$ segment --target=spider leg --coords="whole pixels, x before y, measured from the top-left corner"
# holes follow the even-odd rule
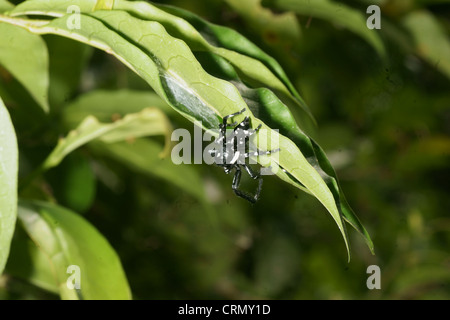
[[[226,149],[227,139],[226,135],[227,125],[227,120],[229,116],[225,116],[223,120],[223,124],[220,125],[220,136],[217,142],[220,143],[220,140],[222,140],[222,156],[221,163],[224,164],[226,160]]]
[[[228,119],[240,114],[242,114],[246,110],[245,108],[240,111],[229,115],[228,115],[223,118],[223,125],[226,129],[227,126],[235,126],[236,124],[236,122],[235,122],[231,124],[229,124],[227,123]]]
[[[258,187],[256,193],[254,196],[255,202],[258,200],[262,189],[263,180],[261,176],[259,176],[258,180],[259,178]]]
[[[252,179],[258,179],[258,186],[256,192],[254,196],[255,202],[258,200],[262,189],[263,179],[259,172],[257,173],[251,169],[251,167],[245,164],[244,163],[244,167]]]
[[[243,164],[243,165],[245,169],[252,179],[256,179],[260,178],[260,174],[255,172],[254,171],[249,165],[245,164]]]
[[[234,132],[235,131],[239,129],[244,130],[244,131],[248,130],[250,122],[250,118],[247,116],[246,116],[243,121],[242,121],[234,128]]]
[[[259,150],[254,152],[248,152],[243,155],[245,159],[246,158],[249,158],[251,156],[255,156],[255,157],[263,155],[267,155],[281,151],[280,150],[280,148],[276,148],[278,149],[263,151]]]
[[[259,124],[258,127],[253,130],[250,130],[250,132],[249,136],[253,135],[254,134],[259,131],[262,126],[262,124]]]
[[[262,181],[263,181],[261,177],[259,177],[259,182],[256,194],[252,196],[252,195],[246,193],[240,190],[239,189],[239,188],[241,177],[242,172],[240,167],[236,165],[235,169],[236,169],[234,177],[233,176],[232,188],[236,195],[252,203],[256,203],[259,197],[261,191],[262,185]],[[249,172],[247,168],[246,167],[247,172]]]
[[[241,178],[241,170],[239,166],[236,166],[235,174],[233,178],[232,186],[233,190],[235,190],[239,187]]]

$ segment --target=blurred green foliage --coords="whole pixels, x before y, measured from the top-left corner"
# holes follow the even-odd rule
[[[446,1],[373,1],[381,7],[381,30],[373,30],[382,40],[386,53],[384,58],[362,37],[327,20],[283,10],[283,1],[262,1],[251,1],[257,14],[248,15],[248,10],[237,10],[238,1],[171,0],[159,2],[187,9],[214,23],[229,26],[246,36],[279,61],[310,107],[319,126],[310,133],[325,150],[336,171],[349,202],[372,236],[376,255],[372,256],[361,238],[349,228],[353,259],[347,264],[345,248],[335,224],[318,201],[275,177],[265,177],[261,200],[254,206],[235,196],[231,189],[231,178],[218,167],[203,165],[185,165],[187,183],[201,179],[209,201],[205,202],[181,183],[171,183],[169,178],[142,169],[137,162],[128,161],[120,148],[114,153],[102,152],[102,148],[81,148],[65,159],[61,166],[49,171],[45,180],[37,181],[21,193],[22,197],[35,197],[42,193],[79,212],[107,238],[119,255],[135,299],[242,299],[249,298],[296,299],[450,299],[450,186],[450,89],[449,60],[450,4]],[[111,56],[71,41],[53,36],[43,36],[49,47],[50,79],[50,103],[54,111],[50,120],[19,83],[0,68],[0,93],[9,107],[21,147],[20,171],[23,178],[42,162],[51,150],[56,136],[67,134],[66,120],[57,109],[72,108],[89,92],[97,90],[115,95],[125,89],[137,96],[150,89],[148,85]],[[7,273],[0,281],[0,298],[52,298],[57,297],[33,287]],[[366,285],[367,267],[374,264],[381,267],[381,290],[369,290]],[[192,129],[192,125],[171,110],[166,112],[173,126]],[[366,10],[371,1],[355,0],[345,4],[367,17]],[[28,105],[27,113],[20,109],[20,105]],[[148,142],[162,144],[156,137]],[[201,188],[193,183],[191,189]]]

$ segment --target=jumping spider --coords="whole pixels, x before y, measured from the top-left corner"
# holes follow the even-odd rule
[[[228,119],[243,113],[246,109],[245,108],[240,111],[223,117],[223,122],[219,126],[220,131],[219,136],[215,141],[217,148],[209,150],[210,155],[214,158],[214,163],[222,167],[227,175],[234,169],[235,171],[232,183],[232,188],[236,195],[252,203],[256,203],[259,198],[261,192],[263,180],[261,174],[261,170],[257,173],[244,161],[251,156],[256,156],[267,155],[279,151],[280,149],[265,151],[255,150],[257,151],[250,150],[249,138],[261,128],[261,124],[255,129],[251,129],[250,124],[250,119],[247,115],[243,121],[238,124],[236,122],[228,123]],[[239,189],[243,167],[252,179],[258,180],[258,185],[255,194],[249,194]],[[232,133],[227,136],[227,128],[233,127]]]

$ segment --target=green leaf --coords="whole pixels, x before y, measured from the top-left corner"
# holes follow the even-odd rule
[[[67,23],[68,15],[48,22],[0,16],[1,20],[16,24],[37,33],[49,33],[63,35],[89,44],[112,54],[147,81],[159,95],[175,109],[191,121],[200,120],[204,129],[217,129],[222,117],[245,108],[245,112],[233,120],[240,121],[247,115],[251,120],[252,126],[257,127],[260,123],[262,130],[257,134],[260,144],[272,149],[281,148],[280,152],[267,158],[275,160],[282,169],[278,171],[279,176],[314,195],[325,207],[335,221],[344,239],[350,257],[350,251],[343,216],[364,235],[371,249],[371,242],[366,233],[358,226],[354,214],[349,210],[345,210],[345,201],[340,199],[342,193],[329,163],[321,150],[298,128],[289,110],[271,90],[264,88],[254,91],[260,96],[253,104],[251,98],[242,95],[237,82],[232,82],[212,76],[205,71],[185,42],[171,36],[158,22],[141,20],[124,11],[97,11],[87,14],[81,14],[81,29],[68,30]],[[290,134],[283,135],[271,129],[284,129]],[[269,136],[263,137],[260,132],[270,132]],[[234,71],[238,78],[242,76],[242,72]],[[233,68],[240,69],[236,65],[230,62]],[[258,161],[264,165],[262,156]]]
[[[52,272],[53,267],[47,255],[35,245],[26,233],[20,223],[19,223],[16,228],[11,247],[10,257],[6,266],[5,271],[8,275],[24,280],[38,287],[58,295],[59,291],[58,283],[56,278]]]
[[[157,6],[146,2],[138,1],[133,2],[120,0],[115,0],[114,5],[115,10],[123,10],[143,20],[158,22],[168,30],[170,34],[186,42],[193,51],[208,51],[219,55],[230,61],[242,74],[249,83],[266,86],[280,93],[286,102],[297,106],[305,113],[307,118],[314,121],[311,112],[290,81],[277,61],[265,53],[247,39],[232,29],[212,24],[184,10],[178,8],[165,6]],[[13,10],[12,15],[46,14],[52,16],[63,16],[67,9],[67,3],[63,0],[40,0],[22,3]],[[79,0],[72,3],[79,6],[82,12],[87,13],[91,12],[96,0]]]
[[[192,188],[192,185],[202,186],[203,182],[198,172],[191,166],[183,166],[175,165],[168,159],[160,159],[161,145],[151,140],[138,139],[130,143],[109,144],[94,142],[89,145],[90,149],[100,156],[105,156],[118,161],[136,172],[144,174],[152,178],[159,178],[173,184],[203,202],[206,201],[205,192],[202,188]],[[174,113],[174,110],[157,95],[151,92],[147,92],[127,90],[110,91],[104,90],[99,90],[83,95],[78,99],[64,107],[63,118],[68,128],[75,128],[86,116],[91,115],[103,122],[107,122],[116,117],[122,118],[128,114],[141,112],[146,107],[155,107],[161,109],[167,114]]]
[[[95,5],[94,10],[110,10],[112,9],[114,4],[114,0],[97,0],[97,4]]]
[[[169,147],[170,131],[170,125],[166,117],[159,109],[151,108],[147,108],[138,113],[126,115],[123,119],[117,120],[116,122],[103,124],[98,121],[95,117],[89,116],[74,130],[69,133],[66,138],[60,139],[59,143],[44,162],[42,166],[42,170],[47,170],[58,165],[67,155],[76,149],[94,140],[98,139],[109,143],[152,135],[166,135],[166,147]]]
[[[403,24],[409,31],[413,37],[415,44],[417,54],[448,77],[450,78],[450,41],[444,29],[432,14],[424,10],[417,10],[407,15],[403,20]]]
[[[0,274],[3,272],[10,250],[11,241],[14,231],[17,213],[17,190],[18,168],[18,147],[14,128],[7,110],[0,97]]]
[[[265,88],[254,89],[246,87],[239,78],[231,65],[221,58],[213,55],[204,55],[201,60],[209,72],[217,76],[232,82],[237,88],[251,110],[255,115],[271,128],[278,128],[279,132],[293,141],[297,146],[305,157],[308,162],[320,175],[333,195],[338,210],[341,216],[361,234],[364,238],[371,251],[373,252],[373,244],[368,233],[355,214],[347,202],[340,186],[335,172],[321,147],[312,139],[305,134],[298,126],[289,110],[274,93]],[[310,190],[303,185],[298,179],[288,172],[282,170],[278,170],[277,175],[283,180],[308,193],[312,194]],[[334,218],[339,219],[337,215]]]
[[[358,35],[370,44],[382,58],[386,58],[386,53],[384,45],[376,30],[367,29],[366,21],[368,17],[365,13],[338,2],[327,0],[316,0],[312,1],[308,0],[270,0],[265,2],[278,9],[293,11],[301,15],[323,19],[327,21],[344,27]]]
[[[64,106],[62,115],[64,122],[69,129],[77,127],[84,119],[90,115],[94,116],[101,122],[109,122],[122,118],[128,114],[137,113],[148,107],[154,107],[159,109],[168,115],[176,113],[173,109],[156,94],[148,91],[139,91],[124,89],[119,90],[96,90],[82,95],[72,102]]]
[[[69,4],[66,0],[34,0],[32,1],[25,1],[16,6],[9,14],[13,16],[18,15],[45,15],[58,17],[67,14],[69,6],[75,6],[79,7],[81,12],[90,12],[95,11],[96,6],[102,6],[105,0],[71,0]]]
[[[58,287],[62,299],[131,299],[130,289],[119,259],[115,251],[104,237],[90,224],[80,216],[66,209],[50,203],[34,201],[20,201],[19,205],[18,216],[25,230],[35,244],[47,258],[51,266],[51,270]],[[66,285],[71,274],[67,268],[72,265],[78,266],[80,271],[80,289],[71,289]]]
[[[0,0],[0,12],[4,12],[10,10],[14,8],[14,5],[9,2],[5,0]]]
[[[159,15],[148,13],[153,11],[153,9],[145,10],[140,14],[133,10],[129,11],[137,14],[144,19],[156,19],[161,23],[169,30],[187,42],[194,52],[201,51],[206,51],[218,55],[230,62],[240,74],[243,80],[247,81],[250,86],[257,87],[264,86],[273,90],[278,94],[285,104],[300,107],[307,119],[300,118],[305,126],[309,124],[308,120],[315,122],[314,118],[309,108],[290,81],[279,63],[273,58],[264,52],[253,43],[233,29],[218,25],[212,24],[188,11],[175,7],[160,5],[156,5],[160,8],[184,20],[173,19],[170,15],[167,19],[158,18]],[[202,37],[197,36],[196,33],[191,31],[191,24]],[[126,1],[121,1],[117,2],[117,6]]]
[[[0,22],[0,64],[12,74],[29,92],[34,99],[45,111],[49,111],[48,96],[49,79],[48,70],[48,54],[46,44],[39,35],[33,34],[23,29],[6,23]]]

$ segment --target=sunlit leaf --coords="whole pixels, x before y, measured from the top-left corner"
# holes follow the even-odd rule
[[[203,201],[205,200],[205,192],[200,188],[192,188],[192,185],[202,186],[202,179],[192,166],[179,166],[175,165],[168,159],[161,160],[160,154],[162,148],[160,144],[151,141],[139,139],[129,143],[110,144],[98,143],[91,144],[90,148],[97,154],[111,158],[116,160],[135,171],[142,173],[152,178],[160,178],[179,187],[188,193]],[[121,118],[131,113],[137,113],[148,107],[153,107],[158,108],[169,114],[174,113],[173,109],[158,96],[154,93],[148,92],[125,90],[113,91],[99,90],[83,95],[79,98],[65,107],[63,115],[65,123],[70,128],[75,128],[84,119],[89,115],[94,116],[102,122],[110,122],[114,118]]]
[[[147,2],[138,1],[134,2],[119,0],[115,0],[113,9],[126,11],[134,16],[144,20],[159,22],[171,34],[186,42],[192,51],[208,51],[219,55],[230,61],[239,71],[246,80],[253,84],[266,86],[280,93],[285,102],[293,104],[300,108],[311,121],[312,115],[309,109],[294,87],[277,61],[268,55],[247,39],[232,29],[212,24],[189,12],[175,7],[153,5]],[[48,0],[39,0],[31,2],[25,2],[18,6],[12,13],[13,15],[36,14],[45,14],[53,16],[62,16],[66,14],[67,4],[64,0],[53,0],[50,5]],[[80,7],[81,12],[89,13],[96,4],[96,0],[77,0],[72,3]],[[309,122],[305,119],[305,125]]]
[[[96,11],[88,14],[81,14],[80,20],[83,27],[80,29],[68,30],[67,23],[68,16],[54,19],[49,22],[5,17],[0,16],[2,20],[22,26],[34,32],[44,34],[49,33],[62,35],[89,44],[112,54],[147,81],[160,96],[175,109],[191,121],[200,120],[204,129],[216,129],[222,117],[240,110],[247,109],[236,121],[248,115],[254,127],[261,124],[263,131],[271,133],[266,137],[258,134],[259,144],[271,149],[280,148],[280,152],[270,158],[274,159],[283,170],[279,170],[282,179],[291,181],[317,198],[327,209],[340,229],[349,253],[346,230],[343,221],[343,216],[364,235],[371,249],[371,240],[358,223],[356,216],[349,210],[345,210],[345,202],[334,173],[322,150],[298,128],[289,110],[271,90],[266,88],[256,89],[256,94],[261,96],[252,104],[250,99],[242,95],[243,90],[238,89],[239,85],[210,75],[203,68],[185,42],[170,35],[161,24],[155,21],[142,20],[122,11]],[[238,64],[230,62],[239,77],[243,76]],[[14,13],[19,15],[19,9]],[[280,130],[281,135],[275,131]]]
[[[18,168],[18,149],[15,131],[8,112],[0,98],[0,275],[3,271],[10,251],[10,246],[15,226],[17,211],[17,190]]]
[[[57,277],[52,273],[53,267],[50,260],[43,250],[40,250],[25,232],[20,222],[16,228],[11,247],[10,257],[6,266],[5,271],[8,275],[27,281],[38,287],[58,295],[59,291]]]
[[[14,7],[14,5],[9,2],[5,0],[0,0],[0,12],[2,12],[13,9]]]
[[[25,87],[40,106],[46,111],[49,109],[48,100],[49,74],[48,76],[48,54],[46,44],[40,36],[27,31],[12,25],[0,22],[0,64],[6,69]]]
[[[123,119],[120,119],[112,123],[100,123],[94,116],[89,116],[74,130],[69,133],[66,138],[61,138],[58,144],[42,165],[42,170],[46,170],[57,165],[70,153],[76,149],[94,140],[98,139],[109,143],[142,137],[152,135],[166,135],[166,147],[169,147],[170,131],[170,125],[164,114],[157,109],[151,108],[147,108],[138,113],[126,115]]]
[[[158,19],[168,30],[173,31],[181,38],[188,43],[194,52],[201,52],[206,51],[222,57],[231,63],[239,73],[242,79],[250,85],[254,87],[267,87],[276,92],[285,104],[291,105],[304,112],[300,124],[308,127],[311,121],[316,123],[309,108],[290,81],[279,63],[273,58],[264,52],[253,43],[233,29],[211,23],[188,11],[176,7],[161,5],[157,7],[185,20],[178,21],[173,19],[170,15],[167,19],[159,19],[153,14],[148,15],[140,14],[144,18],[148,18]],[[190,25],[194,26],[196,32],[199,32],[202,38],[192,36],[192,32],[185,32],[186,28],[191,29]],[[186,20],[189,24],[186,27]],[[123,1],[116,4],[120,5]],[[208,44],[205,46],[205,40]]]
[[[127,280],[117,254],[105,238],[90,224],[80,216],[66,209],[50,203],[31,201],[21,201],[19,205],[18,216],[25,230],[34,243],[44,254],[48,259],[62,299],[130,299],[131,295]],[[68,286],[68,282],[74,283],[70,278],[73,273],[68,270],[69,266],[78,266],[80,273],[79,289]]]
[[[289,110],[277,97],[274,93],[265,88],[253,89],[249,88],[243,84],[232,67],[224,60],[216,56],[203,56],[202,63],[206,66],[208,71],[220,77],[231,81],[237,88],[254,115],[272,128],[277,128],[281,134],[292,140],[298,147],[310,165],[317,171],[332,193],[338,207],[338,210],[343,217],[348,222],[363,236],[372,252],[373,252],[373,244],[369,235],[347,202],[340,186],[335,172],[321,147],[313,140],[304,133],[298,126]],[[278,170],[276,174],[283,180],[308,193],[312,192],[291,174],[282,170]]]
[[[95,5],[94,10],[110,10],[112,9],[114,4],[114,0],[97,0],[97,4]]]
[[[159,109],[168,115],[176,113],[173,109],[156,94],[148,91],[139,91],[124,89],[120,90],[96,90],[82,95],[72,102],[64,106],[63,115],[63,120],[68,128],[76,128],[84,119],[90,115],[96,117],[99,121],[104,123],[113,121],[123,117],[128,114],[137,113],[148,107],[154,107]]]

